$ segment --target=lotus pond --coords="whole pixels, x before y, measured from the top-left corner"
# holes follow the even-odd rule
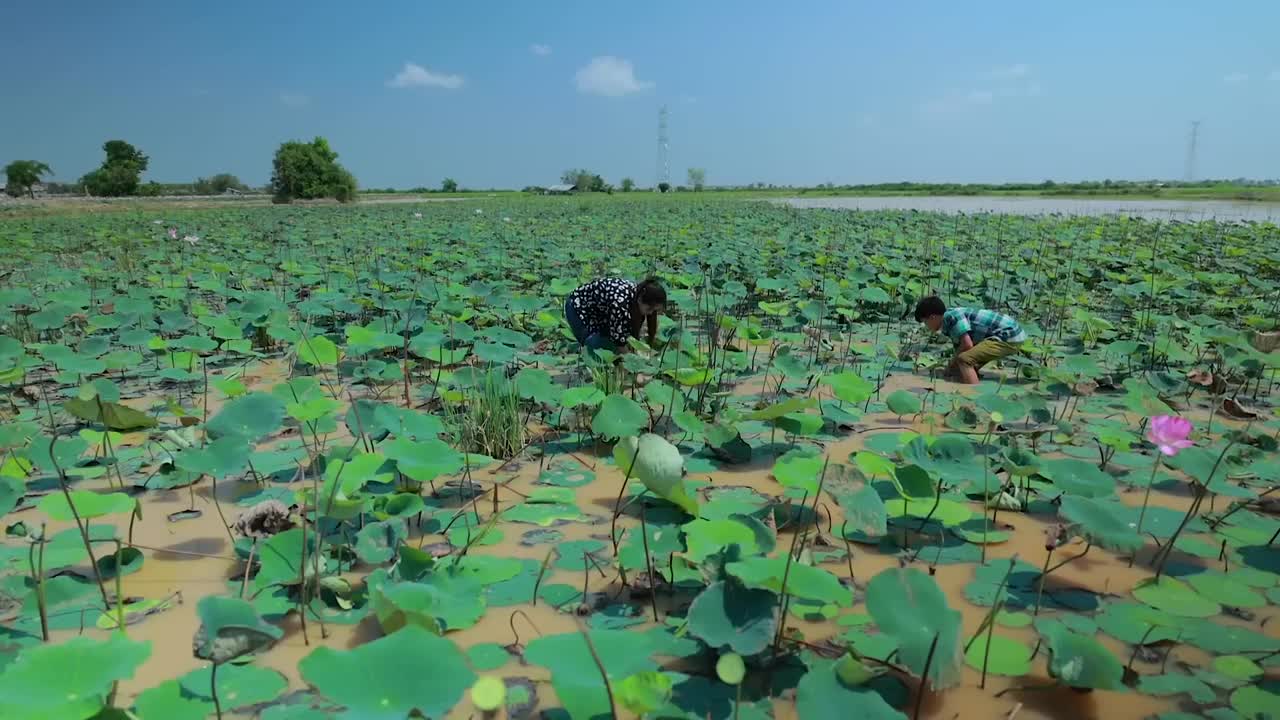
[[[0,515],[0,717],[6,720],[481,717],[818,718],[1280,718],[1280,591],[1275,326],[1280,299],[1280,229],[1270,225],[799,210],[756,202],[520,200],[337,208],[237,207],[0,219]],[[592,360],[578,353],[560,313],[567,292],[603,274],[662,277],[672,299],[657,348]],[[964,387],[940,379],[950,350],[903,316],[928,288],[952,302],[1008,309],[1030,332],[1027,352]]]

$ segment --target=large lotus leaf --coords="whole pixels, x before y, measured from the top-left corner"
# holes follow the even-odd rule
[[[822,382],[831,387],[833,395],[842,401],[856,404],[864,402],[875,392],[875,385],[858,374],[851,372],[843,372],[823,377]]]
[[[684,459],[678,448],[659,436],[649,432],[639,437],[629,436],[621,438],[615,446],[613,454],[620,471],[640,481],[652,493],[675,504],[693,516],[698,516],[698,504],[689,494],[683,483]]]
[[[1181,580],[1167,576],[1163,576],[1158,579],[1150,578],[1140,581],[1133,589],[1134,597],[1147,605],[1175,616],[1191,618],[1206,618],[1217,614],[1221,609],[1218,603],[1202,596]]]
[[[706,426],[705,433],[706,444],[714,456],[724,462],[731,464],[742,464],[750,461],[753,453],[752,447],[743,439],[737,426],[716,422]]]
[[[1052,625],[1046,637],[1051,655],[1049,667],[1051,675],[1069,687],[1109,690],[1119,690],[1123,688],[1124,667],[1118,659],[1094,638],[1076,633],[1061,625]]]
[[[1143,547],[1144,541],[1129,522],[1127,516],[1127,506],[1115,501],[1099,500],[1071,495],[1063,496],[1059,511],[1060,515],[1078,526],[1080,532],[1092,543],[1107,549],[1117,551],[1133,551]]]
[[[922,402],[920,396],[906,390],[897,390],[886,397],[885,401],[889,411],[899,416],[908,415],[913,415],[922,411]]]
[[[1187,583],[1202,597],[1226,606],[1244,608],[1260,608],[1268,605],[1265,597],[1245,584],[1234,579],[1226,574],[1214,572],[1192,574],[1186,578]]]
[[[703,641],[714,650],[720,651],[726,648],[742,655],[754,655],[769,647],[777,628],[778,614],[778,595],[767,590],[746,588],[731,579],[710,584],[692,601],[687,614],[690,633]]]
[[[812,497],[817,494],[822,470],[825,463],[824,455],[815,448],[797,448],[786,453],[777,460],[773,469],[773,475],[783,487],[800,490]]]
[[[1207,620],[1193,620],[1185,620],[1187,630],[1181,637],[1181,641],[1207,651],[1220,654],[1233,653],[1251,653],[1268,654],[1280,652],[1280,638],[1275,638],[1263,633],[1257,632],[1255,628],[1236,625],[1225,625]]]
[[[1251,720],[1271,720],[1280,716],[1280,681],[1268,680],[1257,684],[1239,688],[1233,692],[1230,699],[1232,708],[1242,716]]]
[[[335,490],[348,497],[353,496],[371,482],[391,483],[393,476],[388,470],[386,455],[375,452],[354,455],[346,459],[330,461],[325,468],[324,481],[321,487],[321,504],[322,510],[330,493]]]
[[[93,717],[104,707],[105,698],[115,682],[132,677],[135,671],[151,654],[151,642],[133,642],[124,633],[115,633],[104,641],[84,636],[74,637],[56,644],[46,644],[25,648],[0,676],[0,718],[36,718],[42,720],[82,720]]]
[[[442,475],[449,475],[461,471],[465,465],[464,456],[446,443],[435,438],[417,441],[406,438],[398,438],[392,441],[379,446],[385,453],[387,458],[394,460],[400,473],[417,482],[430,482]]]
[[[866,685],[852,687],[841,680],[837,673],[837,662],[821,660],[811,665],[809,671],[800,680],[796,688],[796,715],[801,718],[857,718],[861,720],[906,720],[907,716],[890,706],[880,693]]]
[[[1116,482],[1114,477],[1098,468],[1095,463],[1072,458],[1045,460],[1038,473],[1053,482],[1063,493],[1088,498],[1099,498],[1108,497],[1114,494]]]
[[[196,657],[219,663],[224,663],[249,653],[256,652],[268,647],[281,638],[283,633],[280,629],[264,621],[252,605],[243,599],[223,596],[208,596],[201,599],[197,606],[197,613],[202,623],[203,636],[198,636],[201,641],[193,649]]]
[[[633,400],[623,395],[612,394],[604,398],[592,421],[591,426],[593,432],[607,439],[621,438],[635,435],[649,424],[650,417],[643,407]]]
[[[794,561],[788,566],[786,557],[772,558],[755,556],[726,564],[726,571],[743,582],[745,586],[760,588],[779,593],[783,592],[784,576],[786,593],[800,598],[847,607],[852,604],[852,592],[841,584],[838,578],[824,569]]]
[[[174,679],[146,689],[137,696],[133,711],[139,720],[204,720],[216,710],[213,701],[187,695],[178,680]]]
[[[1023,418],[1027,412],[1025,405],[1021,402],[1007,398],[995,393],[986,393],[975,398],[975,404],[989,413],[1000,413],[1003,417],[1003,422],[1008,423],[1014,422]]]
[[[755,518],[747,515],[734,514],[725,519],[696,519],[682,526],[687,546],[685,557],[691,562],[700,563],[713,554],[721,552],[730,545],[737,545],[742,556],[767,553],[773,549],[776,541],[772,530]]]
[[[310,336],[304,335],[298,340],[295,350],[299,361],[312,366],[334,366],[338,364],[339,358],[339,349],[333,342],[326,337],[320,335]]]
[[[659,710],[671,699],[673,682],[668,675],[655,671],[644,671],[627,677],[613,687],[618,702],[623,708],[641,717]]]
[[[605,400],[606,396],[600,389],[593,385],[568,388],[560,397],[560,403],[564,409],[573,409],[577,407],[597,407]]]
[[[463,654],[453,642],[415,626],[410,626],[390,635],[345,651],[326,647],[318,648],[300,662],[298,667],[302,678],[328,699],[347,708],[349,716],[365,720],[402,720],[415,710],[427,717],[445,717],[476,679]]]
[[[426,575],[418,582],[370,582],[371,605],[384,632],[389,634],[409,625],[416,625],[436,634],[472,627],[485,612],[485,604],[481,584],[471,577],[449,571],[437,571]]]
[[[926,471],[918,465],[906,465],[896,467],[892,479],[895,487],[903,498],[909,500],[934,500],[937,493],[937,484],[934,478]]]
[[[900,644],[899,656],[904,665],[918,675],[923,675],[932,644],[937,641],[929,671],[929,679],[935,688],[949,687],[959,681],[962,659],[961,638],[961,614],[949,607],[945,595],[932,577],[914,568],[895,568],[880,572],[868,583],[866,595],[867,608],[880,630],[893,636]]]
[[[68,413],[81,420],[91,423],[99,423],[111,430],[126,431],[156,427],[158,423],[156,419],[145,413],[119,403],[96,399],[85,400],[80,398],[74,398],[64,402],[63,407]]]
[[[133,512],[137,504],[135,499],[123,493],[100,493],[84,490],[73,490],[66,494],[59,492],[49,494],[38,503],[37,508],[54,520],[68,522],[73,521],[77,514],[82,521],[113,514]],[[71,505],[67,504],[69,495]]]
[[[1107,605],[1097,618],[1099,628],[1110,635],[1128,644],[1151,644],[1164,641],[1176,640],[1182,635],[1185,622],[1170,614],[1139,603],[1112,602]]]
[[[837,501],[844,513],[845,520],[841,532],[854,531],[865,537],[881,537],[887,532],[887,509],[884,501],[873,485],[867,484],[853,491],[834,494]]]
[[[1019,677],[1031,672],[1032,649],[1022,642],[1002,635],[992,634],[988,646],[988,634],[984,632],[978,636],[965,653],[965,664],[974,669],[980,671],[985,667],[987,673],[1001,676]]]
[[[526,648],[525,657],[528,662],[548,668],[551,673],[552,687],[571,720],[589,720],[610,716],[610,705],[600,672],[582,633],[567,633],[540,637],[531,641]],[[650,656],[656,649],[649,636],[625,630],[591,630],[590,635],[591,642],[611,682],[618,682],[633,674],[657,669]]]
[[[810,398],[791,398],[759,410],[754,411],[744,416],[748,420],[768,421],[775,420],[789,414],[800,412],[818,406],[818,401]]]
[[[174,457],[174,464],[180,470],[199,475],[208,475],[215,478],[224,478],[241,473],[247,468],[250,461],[250,444],[241,436],[232,435],[218,438],[205,446],[185,448]]]
[[[64,472],[74,468],[81,456],[89,447],[88,442],[79,436],[54,439],[44,435],[33,435],[27,450],[27,456],[37,469],[47,474],[56,474],[60,468]]]
[[[1137,689],[1142,693],[1159,697],[1181,694],[1188,694],[1196,703],[1211,703],[1217,695],[1212,688],[1202,681],[1189,675],[1177,674],[1156,675],[1142,676],[1139,681]]]
[[[541,404],[555,404],[564,390],[553,382],[550,373],[544,370],[530,368],[526,368],[519,371],[515,377],[517,391],[521,397]]]
[[[361,562],[372,565],[383,563],[391,559],[395,554],[396,548],[404,539],[406,532],[404,523],[398,520],[388,520],[388,521],[368,523],[358,531],[356,538],[355,551]]]
[[[258,544],[259,573],[254,577],[255,587],[264,588],[272,584],[281,584],[292,585],[300,582],[304,572],[311,573],[311,568],[304,564],[314,550],[314,536],[308,538],[304,548],[302,528],[293,528],[277,534]]]
[[[13,510],[22,499],[25,493],[25,485],[21,478],[0,474],[0,517]]]
[[[255,443],[279,428],[285,416],[285,405],[280,399],[268,393],[254,392],[235,399],[226,404],[219,413],[209,420],[205,427],[211,437],[216,438],[233,436],[242,438],[251,443]]]
[[[267,702],[277,697],[287,686],[287,680],[278,671],[252,665],[227,664],[218,666],[216,678],[217,697],[224,711]],[[212,702],[214,681],[212,666],[206,665],[179,678],[179,682],[186,694]]]

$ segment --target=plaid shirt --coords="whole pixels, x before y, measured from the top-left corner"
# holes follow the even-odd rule
[[[1012,317],[987,309],[977,309],[961,307],[947,309],[943,316],[941,331],[957,345],[966,333],[975,345],[985,339],[992,338],[1011,343],[1022,343],[1028,338],[1020,325]]]

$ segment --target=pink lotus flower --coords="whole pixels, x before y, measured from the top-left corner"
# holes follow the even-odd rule
[[[171,240],[176,240],[178,237],[178,232],[176,227],[170,227],[168,230],[168,234]]]
[[[1146,435],[1147,440],[1155,444],[1164,456],[1176,456],[1181,450],[1191,447],[1194,443],[1187,439],[1193,427],[1190,421],[1179,416],[1162,415],[1151,418]]]

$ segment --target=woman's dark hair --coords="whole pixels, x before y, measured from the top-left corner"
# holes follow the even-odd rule
[[[917,305],[914,314],[916,322],[922,321],[927,317],[938,315],[943,315],[946,311],[945,303],[938,296],[929,296],[920,300]]]
[[[665,305],[667,301],[667,294],[659,279],[655,277],[650,277],[637,285],[636,290],[636,298],[638,302],[651,306],[660,305]]]

